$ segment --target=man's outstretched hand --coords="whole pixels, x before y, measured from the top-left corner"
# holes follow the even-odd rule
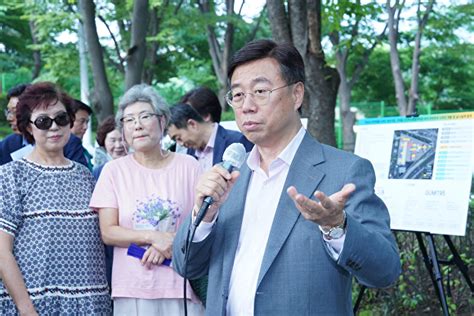
[[[314,194],[315,200],[309,198],[299,193],[294,186],[290,186],[287,190],[288,194],[294,202],[297,208],[301,213],[305,219],[312,221],[323,227],[334,227],[340,225],[344,220],[343,210],[344,210],[346,202],[352,193],[355,191],[356,187],[354,184],[350,183],[345,185],[341,190],[329,196],[320,191],[316,191]]]

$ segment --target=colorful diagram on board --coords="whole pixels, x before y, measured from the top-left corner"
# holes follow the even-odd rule
[[[438,135],[438,128],[432,129],[394,130],[389,175],[389,179],[432,179],[434,162],[435,160],[436,146]]]

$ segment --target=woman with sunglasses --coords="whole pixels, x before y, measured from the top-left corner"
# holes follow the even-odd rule
[[[88,207],[94,184],[93,177],[85,166],[64,158],[63,148],[69,139],[74,118],[72,107],[72,99],[51,83],[44,82],[30,85],[20,97],[17,107],[17,121],[19,130],[29,142],[34,144],[34,149],[23,159],[8,163],[0,167],[0,315],[67,315],[81,313],[91,315],[106,315],[112,313],[105,273],[104,252],[100,237],[97,214]]]
[[[133,149],[133,153],[106,163],[96,185],[91,201],[90,206],[98,210],[102,237],[106,244],[115,246],[112,271],[112,296],[114,300],[114,315],[183,315],[183,280],[169,265],[165,259],[171,259],[172,244],[176,230],[193,207],[194,189],[200,173],[199,163],[192,156],[164,151],[161,147],[161,141],[170,116],[168,106],[152,87],[144,84],[132,87],[121,99],[116,117],[117,123],[123,134],[126,144]],[[187,283],[188,299],[188,310],[190,315],[201,315],[205,310]],[[134,249],[132,243],[140,246],[145,253],[140,259],[128,254],[128,249]]]

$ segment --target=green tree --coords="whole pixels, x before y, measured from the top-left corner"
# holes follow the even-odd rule
[[[396,0],[392,5],[391,0],[387,0],[386,4],[386,8],[388,15],[388,22],[390,53],[390,58],[395,86],[395,92],[400,115],[404,116],[413,113],[416,108],[416,105],[419,98],[418,88],[421,47],[421,43],[422,35],[427,24],[429,15],[433,9],[434,0],[428,1],[423,10],[423,6],[421,0],[417,4],[416,22],[417,26],[415,31],[416,33],[413,46],[413,54],[411,66],[411,85],[407,94],[405,90],[405,84],[403,79],[398,48],[398,43],[399,27],[401,18],[401,14],[404,7],[405,1]]]
[[[338,92],[339,98],[340,115],[343,127],[343,149],[350,151],[354,151],[355,139],[355,134],[353,130],[353,126],[355,122],[355,112],[351,111],[350,105],[352,90],[366,67],[372,52],[385,36],[386,26],[378,35],[375,30],[375,27],[378,17],[383,10],[381,6],[375,3],[361,4],[360,0],[356,1],[329,1],[325,7],[325,27],[328,31],[330,40],[333,46],[336,61],[336,65],[341,81]]]

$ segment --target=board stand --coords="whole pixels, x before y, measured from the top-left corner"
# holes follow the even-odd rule
[[[430,232],[418,232],[408,231],[416,234],[416,237],[422,254],[426,269],[427,268],[438,298],[439,299],[444,316],[450,316],[443,284],[442,274],[440,268],[440,264],[451,265],[456,265],[466,281],[470,289],[472,294],[474,294],[474,286],[469,276],[468,268],[465,262],[463,261],[451,240],[449,235],[443,235],[452,255],[452,259],[448,260],[438,260],[437,252],[433,236]],[[362,284],[352,311],[356,315],[367,287]],[[419,116],[416,106],[411,114],[406,115],[407,118],[414,118]],[[424,234],[428,242],[429,254],[423,240],[423,234]],[[450,292],[448,282],[448,295]]]
[[[454,265],[457,266],[467,283],[472,293],[474,293],[474,286],[469,276],[468,267],[462,259],[448,235],[443,235],[444,238],[453,257],[451,260],[439,260],[438,257],[435,242],[432,234],[428,232],[414,232],[416,236],[423,258],[425,265],[428,271],[438,298],[439,299],[444,316],[450,316],[444,288],[440,264]],[[365,290],[368,288],[362,284],[355,304],[353,310],[354,314],[356,314],[362,300]],[[423,235],[425,236],[428,244],[428,250],[423,239]]]

